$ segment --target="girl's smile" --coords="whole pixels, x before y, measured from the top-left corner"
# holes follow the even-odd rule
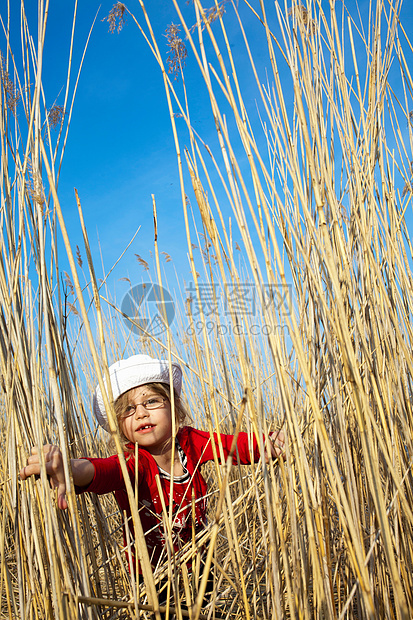
[[[137,432],[141,433],[145,433],[152,430],[153,427],[154,429],[154,425],[146,425],[142,427],[139,427],[137,430]]]

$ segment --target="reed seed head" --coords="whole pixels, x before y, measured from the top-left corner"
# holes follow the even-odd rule
[[[109,33],[114,33],[116,29],[119,34],[126,22],[125,12],[127,7],[121,2],[117,2],[112,8],[107,17],[101,21],[108,21],[109,25]]]
[[[179,35],[180,29],[178,25],[171,23],[166,30],[167,46],[169,49],[169,53],[167,57],[168,69],[169,73],[173,74],[176,79],[183,69],[187,55],[187,50],[185,45]]]

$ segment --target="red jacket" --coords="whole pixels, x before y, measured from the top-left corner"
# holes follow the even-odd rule
[[[178,431],[177,439],[187,458],[186,467],[190,476],[190,481],[183,485],[173,484],[173,513],[174,517],[172,530],[175,551],[192,538],[193,526],[196,533],[204,527],[206,522],[206,501],[207,485],[200,471],[200,465],[213,459],[212,443],[209,432],[202,431],[189,427],[184,427]],[[138,454],[138,508],[150,557],[154,568],[166,559],[165,539],[162,521],[162,505],[155,477],[159,472],[156,462],[148,451],[140,447]],[[130,507],[120,466],[118,456],[114,455],[108,458],[89,458],[95,468],[95,475],[89,486],[76,490],[80,492],[91,492],[103,494],[113,491],[122,513],[125,511],[129,520],[133,541],[133,532]],[[260,459],[259,449],[255,437],[251,443],[248,433],[239,433],[237,440],[237,448],[233,457],[233,463],[247,464]],[[135,484],[135,455],[126,455],[127,465],[133,488]],[[220,435],[225,459],[229,456],[233,435]],[[170,481],[161,478],[160,482],[162,487],[165,505],[169,509],[170,491]],[[192,500],[195,500],[195,524],[192,523]],[[214,433],[214,440],[219,457],[218,438]]]

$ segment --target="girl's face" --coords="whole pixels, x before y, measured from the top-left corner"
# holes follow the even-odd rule
[[[172,425],[171,406],[169,400],[164,398],[149,385],[144,385],[133,389],[128,392],[128,404],[124,415],[120,421],[122,432],[129,441],[137,444],[152,454],[160,454],[170,447],[172,435]],[[154,409],[147,409],[141,404],[152,400],[150,399],[156,399],[161,401],[161,407]]]

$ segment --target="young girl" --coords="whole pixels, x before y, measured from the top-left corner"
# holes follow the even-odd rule
[[[170,371],[168,361],[153,359],[145,355],[136,355],[114,363],[109,369],[116,415],[121,436],[124,442],[128,471],[134,486],[137,479],[140,516],[151,561],[154,569],[166,559],[165,539],[162,516],[162,503],[156,478],[160,481],[164,503],[169,511],[170,497],[170,482],[173,477],[172,502],[173,521],[172,526],[173,545],[176,553],[198,532],[206,526],[206,501],[207,485],[200,471],[200,466],[213,458],[213,440],[218,456],[220,452],[217,434],[212,440],[209,432],[197,430],[189,426],[182,426],[187,416],[180,399],[182,376],[181,368],[176,362],[172,362],[172,388],[170,384]],[[117,454],[108,458],[71,459],[73,478],[77,493],[90,492],[104,494],[113,491],[122,513],[126,512],[131,525],[131,511],[118,458]],[[62,455],[58,447],[47,445],[44,449],[46,469],[53,487],[57,489],[59,509],[67,509],[65,494],[66,488]],[[240,432],[238,436],[234,456],[234,463],[246,464],[259,460],[260,454],[256,439],[251,441],[247,433]],[[32,448],[32,454],[19,474],[22,480],[40,473],[40,459],[37,448]],[[98,421],[105,429],[109,430],[107,413],[104,406],[101,390],[97,387],[94,397],[93,409]],[[271,456],[275,458],[282,454],[284,446],[283,432],[271,434]],[[229,455],[233,439],[232,435],[220,435],[224,457]],[[173,450],[173,431],[170,389],[174,390],[175,423],[177,431]],[[138,463],[135,462],[135,444],[138,444]]]

